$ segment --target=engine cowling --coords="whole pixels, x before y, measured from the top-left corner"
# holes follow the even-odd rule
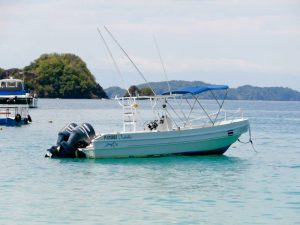
[[[58,134],[57,145],[61,144],[62,141],[67,141],[70,135],[77,126],[77,124],[75,123],[70,123],[67,125],[63,128],[62,128]]]
[[[88,123],[81,124],[80,126],[74,126],[77,124],[73,123],[71,123],[65,127],[60,131],[58,135],[57,146],[52,146],[47,152],[51,154],[46,154],[45,157],[60,158],[85,158],[85,154],[81,151],[78,149],[87,147],[95,136],[95,132],[93,127]]]

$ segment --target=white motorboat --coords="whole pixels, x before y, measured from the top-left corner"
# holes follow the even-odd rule
[[[90,145],[80,150],[89,158],[142,157],[168,155],[174,154],[187,155],[222,154],[244,133],[249,130],[249,124],[248,120],[244,118],[228,119],[224,117],[222,120],[207,114],[210,123],[200,124],[193,124],[182,111],[182,118],[186,119],[181,126],[175,120],[171,112],[172,107],[169,103],[168,99],[172,97],[170,95],[166,97],[162,96],[150,98],[153,101],[157,112],[154,114],[159,116],[145,126],[143,130],[139,131],[136,130],[136,110],[137,103],[135,97],[123,98],[120,99],[124,110],[123,131],[119,133],[115,133],[101,134],[97,136],[92,140]],[[220,88],[227,88],[227,86],[208,86],[206,87],[196,87],[174,91],[173,94],[182,94],[184,90],[187,92],[183,94],[190,94],[194,95],[203,90],[212,90]],[[201,104],[197,97],[193,100]],[[161,107],[161,112],[158,111],[157,107]]]
[[[171,155],[197,155],[222,154],[244,133],[248,131],[249,127],[248,119],[231,115],[226,114],[222,109],[227,93],[228,86],[224,85],[209,85],[205,86],[189,87],[173,91],[164,95],[136,97],[123,97],[117,99],[123,108],[123,131],[114,133],[104,133],[95,135],[94,129],[89,124],[66,126],[59,134],[58,144],[48,151],[48,156],[55,157],[73,157],[80,156],[90,158],[113,158],[136,157],[145,157]],[[199,99],[199,94],[209,91],[215,97],[214,91],[226,89],[226,93],[221,101],[216,98],[217,111],[210,115]],[[140,129],[137,128],[138,116],[137,111],[139,110],[138,101],[146,98],[150,100],[154,115],[153,120],[145,123],[145,126]],[[177,101],[186,101],[184,106],[188,106],[189,110],[180,110],[181,104],[178,111],[173,104]],[[197,104],[207,119],[203,121],[203,116],[195,119],[195,111]]]
[[[19,79],[10,78],[8,79],[1,79],[0,82],[0,104],[19,105],[27,105],[31,108],[37,108],[37,98],[29,93],[26,93],[24,86],[24,82],[23,81]]]
[[[123,108],[123,129],[121,132],[96,134],[92,126],[86,123],[79,126],[73,123],[68,125],[60,131],[58,136],[57,145],[48,150],[46,157],[72,157],[105,158],[142,157],[172,155],[192,155],[215,154],[223,154],[241,135],[249,130],[249,124],[248,119],[242,117],[236,118],[225,113],[223,117],[221,116],[223,105],[227,95],[228,85],[208,85],[192,87],[188,87],[172,91],[168,83],[169,91],[160,95],[156,95],[153,89],[149,86],[155,96],[134,96],[128,91],[129,97],[122,97],[117,99]],[[139,118],[137,113],[140,99],[149,99],[152,105],[153,115],[153,120],[144,123],[144,126],[138,128],[137,123]],[[210,92],[216,101],[217,109],[216,113],[210,114],[201,103],[199,99],[199,95],[204,92]],[[104,27],[107,32],[132,64],[142,78],[148,83],[145,77],[108,29]],[[98,30],[99,34],[103,41],[122,80],[124,81],[122,75],[112,54],[104,38],[99,29]],[[219,90],[225,92],[221,101],[220,99],[214,92]],[[198,105],[202,113],[194,114]],[[172,104],[178,102],[180,103],[178,109]],[[181,102],[186,102],[184,106]],[[204,115],[206,119],[201,118]]]

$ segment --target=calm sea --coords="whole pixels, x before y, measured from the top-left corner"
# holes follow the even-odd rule
[[[227,102],[225,107],[233,110],[239,107],[244,110],[244,115],[250,119],[252,134],[257,153],[253,151],[250,145],[234,144],[224,156],[168,157],[155,158],[98,160],[82,159],[52,159],[44,158],[45,150],[56,142],[58,132],[67,122],[90,122],[97,132],[117,131],[121,129],[121,109],[116,102],[106,100],[81,100],[39,99],[39,109],[32,109],[30,114],[34,122],[30,125],[21,127],[0,127],[0,224],[150,224],[281,224],[300,224],[300,102],[231,101]],[[243,135],[242,140],[248,140],[248,135]],[[210,105],[211,101],[206,101],[206,105]]]

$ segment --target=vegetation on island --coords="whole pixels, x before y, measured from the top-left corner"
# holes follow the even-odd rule
[[[15,78],[24,79],[27,90],[36,94],[40,97],[55,98],[112,98],[116,97],[129,96],[128,91],[134,96],[153,96],[152,88],[157,95],[169,91],[167,82],[152,82],[145,84],[134,85],[130,86],[128,90],[123,89],[119,87],[111,87],[104,90],[96,81],[95,78],[88,69],[84,61],[79,57],[73,54],[61,54],[53,53],[51,54],[43,54],[23,69],[13,68],[6,70],[0,67],[0,79],[7,78],[11,76]],[[236,88],[229,88],[227,95],[227,99],[234,100],[267,100],[290,101],[300,101],[300,92],[286,87],[258,87],[247,85]],[[170,80],[169,83],[172,91],[183,87],[205,85],[206,83],[199,81]],[[200,98],[211,99],[214,97],[209,93],[203,93]],[[220,94],[216,93],[217,98],[223,98],[224,92]]]
[[[106,89],[105,90],[105,91],[110,98],[119,97],[128,97],[130,92],[131,96],[153,96],[154,94],[150,87],[148,86],[143,87],[139,87],[135,85],[132,85],[126,90],[116,86],[110,87]],[[129,90],[129,94],[128,92]]]
[[[61,54],[53,53],[51,54],[44,54],[27,66],[22,70],[18,69],[12,69],[2,72],[0,76],[5,77],[12,76],[16,78],[20,78],[25,80],[25,86],[40,97],[55,98],[108,98],[102,87],[96,82],[95,78],[88,69],[84,61],[79,57],[73,54]]]
[[[258,87],[247,85],[236,88],[229,88],[227,95],[227,99],[232,100],[263,100],[286,101],[300,101],[300,92],[289,88],[281,87]],[[151,83],[138,85],[134,86],[139,89],[142,89],[147,87],[151,90],[149,87],[150,86],[154,89],[155,93],[160,94],[164,92],[168,91],[168,86],[166,82],[149,82]],[[191,81],[173,80],[169,82],[172,91],[183,87],[205,85],[206,83],[199,81]],[[127,91],[118,87],[112,87],[105,90],[110,98],[111,96],[111,92],[115,94],[111,97],[119,96],[123,96]],[[212,99],[213,97],[210,92],[205,93],[201,94],[200,98],[207,99]],[[223,98],[224,94],[224,90],[216,93],[217,98]]]
[[[135,85],[133,85],[129,87],[128,91],[125,91],[124,97],[129,97],[129,92],[131,96],[154,96],[154,94],[150,87],[147,86],[143,87],[140,88]]]
[[[264,100],[283,101],[300,101],[300,92],[297,91],[289,88],[283,87],[257,87],[249,85],[245,85],[243,86],[229,89],[228,94],[228,99],[235,100]]]

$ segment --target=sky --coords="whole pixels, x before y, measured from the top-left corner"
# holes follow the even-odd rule
[[[5,69],[14,68],[22,68],[28,65],[44,53],[74,53],[83,59],[98,82],[105,88],[112,86],[127,86],[144,82],[128,60],[112,40],[104,29],[104,25],[108,28],[142,72],[148,81],[181,80],[198,80],[215,84],[227,84],[232,87],[248,84],[256,86],[274,86],[289,87],[300,91],[300,0],[154,0],[150,1],[140,0],[116,1],[90,0],[0,0],[0,67]],[[105,47],[97,31],[97,26],[101,30],[120,70],[123,78],[119,76]],[[154,38],[157,43],[159,52],[155,46]],[[166,70],[165,76],[162,64]]]

